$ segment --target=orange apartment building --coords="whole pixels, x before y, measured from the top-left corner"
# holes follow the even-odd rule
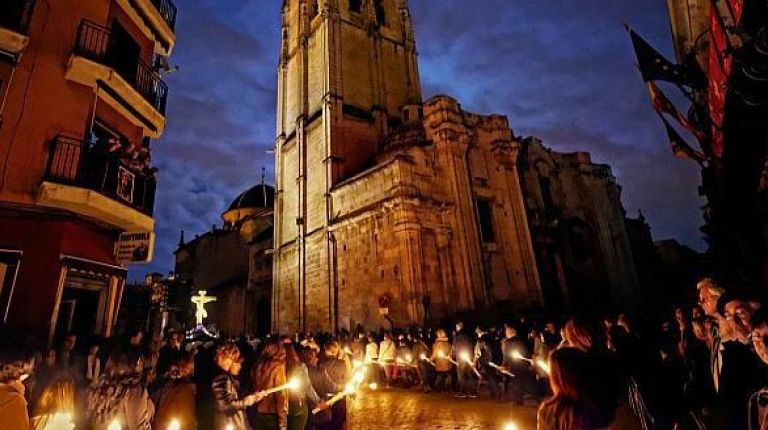
[[[52,342],[68,330],[83,335],[111,336],[126,277],[126,268],[115,257],[115,244],[122,232],[152,232],[154,228],[155,169],[151,167],[150,142],[162,135],[166,123],[165,110],[168,91],[158,72],[174,48],[176,8],[169,0],[1,0],[0,5],[0,322],[6,327],[39,336],[41,340]]]

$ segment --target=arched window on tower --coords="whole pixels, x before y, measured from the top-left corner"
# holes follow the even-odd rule
[[[374,3],[376,14],[377,22],[379,26],[383,26],[386,25],[386,15],[383,3],[384,0],[375,0]]]
[[[360,13],[361,11],[362,4],[362,0],[349,0],[349,10],[353,12]]]

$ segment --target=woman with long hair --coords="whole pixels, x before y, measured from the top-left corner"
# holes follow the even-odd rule
[[[282,385],[286,383],[286,351],[282,343],[274,338],[266,344],[256,364],[251,370],[251,379],[256,390],[264,391]],[[253,426],[255,430],[283,430],[287,428],[288,422],[288,395],[285,389],[266,396],[257,406],[257,413],[254,419]]]
[[[575,318],[573,318],[568,320],[563,329],[564,338],[566,346],[569,347],[578,349],[584,352],[592,352],[598,347],[597,340],[597,334],[593,327],[585,321]]]
[[[143,358],[136,350],[128,348],[121,348],[113,352],[107,361],[104,371],[95,385],[89,389],[88,400],[88,409],[90,421],[93,429],[98,430],[106,429],[114,422],[118,422],[124,430],[151,430],[151,424],[155,409],[143,381]]]
[[[607,399],[594,388],[606,382],[600,380],[599,372],[588,354],[579,349],[567,347],[553,351],[549,359],[549,363],[551,371],[549,379],[550,385],[553,395],[541,404],[538,412],[537,429],[542,430],[587,430],[612,429],[615,421],[617,406],[616,400]]]
[[[71,378],[64,377],[51,381],[47,386],[43,388],[34,408],[30,423],[32,429],[37,430],[44,430],[53,420],[56,414],[69,414],[70,417],[74,415],[75,407],[75,383]]]

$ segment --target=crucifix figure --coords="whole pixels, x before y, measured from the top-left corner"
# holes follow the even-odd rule
[[[205,304],[211,302],[216,301],[216,298],[212,296],[207,296],[205,290],[198,290],[198,295],[192,296],[191,300],[196,306],[196,313],[195,311],[196,321],[197,325],[202,325],[205,318],[209,315],[205,309]]]

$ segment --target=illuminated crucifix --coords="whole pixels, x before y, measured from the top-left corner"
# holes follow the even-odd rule
[[[216,301],[216,297],[211,296],[207,296],[205,290],[198,290],[198,295],[192,296],[191,300],[196,306],[196,311],[195,313],[197,325],[202,325],[204,319],[208,317],[208,313],[205,309],[205,305],[211,302]]]

